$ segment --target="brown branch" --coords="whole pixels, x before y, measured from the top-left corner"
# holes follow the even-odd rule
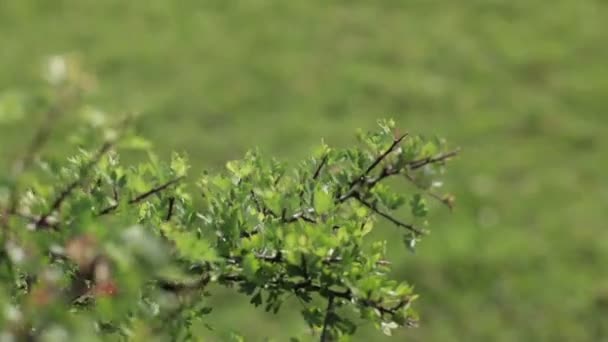
[[[367,177],[371,171],[385,159],[390,153],[394,151],[397,146],[408,136],[408,132],[394,139],[394,140],[390,147],[376,158],[364,172],[349,183],[348,189],[345,194],[341,195],[337,194],[336,202],[341,203],[357,195],[357,189],[356,185],[364,183],[367,181]],[[387,168],[383,169],[383,171],[388,169]]]
[[[275,218],[279,216],[271,209],[266,206],[261,199],[258,198],[258,197],[252,189],[250,193],[255,205],[256,205],[258,211],[264,214],[265,215],[269,215]]]
[[[187,282],[178,282],[167,280],[162,279],[157,281],[159,288],[165,291],[176,293],[180,293],[185,291],[196,290],[204,289],[211,279],[211,278],[207,273],[205,275],[193,281]]]
[[[309,213],[314,213],[314,209],[310,209],[306,210],[300,211],[290,216],[284,216],[282,220],[286,223],[291,223],[296,221],[301,220],[311,223],[318,223],[315,219],[310,217],[306,215],[307,211]]]
[[[323,168],[326,164],[328,160],[329,156],[328,154],[325,154],[315,171],[312,179],[314,180],[318,179]]]
[[[331,314],[333,313],[334,296],[330,294],[328,297],[328,301],[324,320],[323,324],[322,331],[320,338],[320,342],[325,342],[330,341],[329,333],[330,321]]]
[[[165,221],[170,221],[172,217],[173,213],[174,206],[175,200],[175,196],[174,198],[173,196],[169,198],[169,203],[166,218],[165,216]]]
[[[280,217],[271,212],[270,215],[274,218],[280,218],[281,222],[288,224],[293,223],[300,220],[315,224],[318,223],[316,219],[306,215],[306,212],[310,213],[314,213],[314,209],[310,209],[297,212],[289,217],[286,213],[285,207]],[[239,234],[241,238],[248,238],[254,236],[260,232],[255,228],[250,231],[243,231]]]
[[[395,168],[391,165],[383,168],[381,173],[376,177],[368,180],[366,181],[366,185],[367,185],[369,190],[370,190],[378,183],[389,177],[400,173],[401,170]]]
[[[358,303],[361,305],[377,309],[382,315],[393,315],[397,314],[399,310],[403,309],[411,300],[411,298],[405,298],[400,300],[396,305],[389,307],[384,304],[382,299],[374,300],[356,297],[348,287],[342,291],[336,290],[321,286],[308,279],[298,282],[290,282],[280,278],[276,280],[268,282],[267,285],[274,287],[278,286],[289,289],[296,294],[301,291],[315,292],[327,298],[331,298],[335,301],[336,297],[342,299],[350,303]],[[218,278],[219,283],[227,283],[232,282],[237,283],[248,282],[249,280],[240,275],[223,275]]]
[[[10,194],[9,203],[3,214],[2,221],[2,225],[6,227],[8,223],[8,217],[17,211],[19,192],[18,186],[15,178],[28,169],[37,153],[48,141],[52,131],[53,125],[57,118],[64,108],[67,105],[62,101],[51,107],[46,113],[44,121],[38,128],[26,149],[23,157],[14,161],[12,169],[12,176],[15,182],[11,187]]]
[[[115,205],[112,205],[103,209],[99,212],[98,212],[97,216],[103,216],[108,214],[112,212],[118,208],[118,204],[113,204]]]
[[[370,179],[364,174],[355,181],[350,183],[352,184],[347,192],[343,196],[338,197],[337,202],[340,203],[356,196],[357,192],[355,185],[358,183],[367,185],[368,189],[373,188],[378,183],[391,176],[399,174],[404,169],[398,169],[391,165],[388,165],[382,169],[381,173],[376,177]],[[416,170],[426,165],[443,162],[457,155],[460,151],[459,149],[433,157],[429,157],[409,162],[405,165],[411,170]]]
[[[128,202],[130,204],[134,204],[139,202],[149,197],[150,196],[160,192],[164,190],[170,186],[177,183],[182,180],[185,176],[180,176],[166,183],[152,189],[140,195],[133,199]]]
[[[326,164],[328,160],[329,156],[329,154],[325,154],[316,168],[313,174],[312,181],[317,180],[323,168]],[[299,194],[300,200],[301,205],[304,206],[305,204],[304,197],[305,191],[306,190],[302,189]],[[304,180],[301,181],[304,182]]]
[[[375,159],[369,167],[358,177],[352,181],[351,180],[350,186],[351,188],[355,186],[355,184],[360,182],[365,179],[365,177],[393,151],[408,135],[408,132],[399,137],[394,139],[393,142],[389,148]]]
[[[428,157],[421,159],[409,162],[408,165],[411,170],[415,170],[427,165],[445,161],[457,155],[460,151],[460,149],[458,149],[453,151],[433,157]]]
[[[158,186],[151,189],[143,193],[128,201],[127,203],[131,205],[138,203],[151,196],[160,192],[177,183],[182,180],[185,176],[180,176],[178,177]],[[119,203],[112,205],[101,210],[97,215],[102,216],[106,215],[119,208]]]
[[[49,227],[46,221],[54,212],[58,210],[66,199],[70,196],[73,191],[83,183],[87,175],[94,166],[99,162],[101,158],[111,147],[113,143],[105,142],[102,146],[88,163],[84,167],[81,171],[81,175],[69,184],[57,197],[53,202],[46,214],[42,214],[36,225],[38,228],[43,227]]]
[[[424,188],[416,183],[412,176],[406,173],[405,174],[405,178],[409,181],[418,189],[422,191],[436,200],[440,202],[446,206],[451,210],[453,210],[453,198],[449,194],[445,196],[442,196],[438,194]]]
[[[418,235],[423,235],[425,232],[415,227],[414,225],[402,222],[391,216],[385,213],[378,208],[374,205],[362,199],[358,194],[353,197],[359,202],[373,211],[377,214],[391,222],[396,225],[407,229]]]

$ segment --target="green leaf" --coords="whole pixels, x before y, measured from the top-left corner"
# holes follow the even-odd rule
[[[334,207],[334,203],[333,196],[329,193],[325,187],[319,187],[315,190],[314,197],[314,203],[315,211],[320,214],[324,214]]]
[[[393,330],[399,327],[398,326],[395,322],[381,322],[381,329],[384,334],[388,336],[392,336],[392,330]]]
[[[414,216],[419,217],[425,217],[428,213],[428,208],[426,202],[426,201],[420,194],[416,194],[411,198],[410,203],[411,211]]]
[[[215,261],[217,258],[215,251],[206,240],[200,239],[192,232],[180,231],[175,229],[168,224],[162,224],[161,229],[165,236],[171,240],[176,245],[178,253],[183,257],[189,260],[202,262],[203,261]]]
[[[172,172],[177,176],[182,176],[186,175],[189,166],[186,158],[176,153],[173,153],[172,155],[170,169],[171,167]]]
[[[244,274],[248,276],[249,277],[253,277],[257,274],[256,273],[260,267],[260,263],[257,259],[253,254],[247,254],[243,259],[242,265]]]
[[[261,305],[263,302],[262,294],[261,291],[259,291],[251,298],[250,303],[257,307]]]

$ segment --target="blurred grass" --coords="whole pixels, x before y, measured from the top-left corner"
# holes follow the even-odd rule
[[[0,13],[0,91],[39,85],[40,62],[50,53],[77,52],[100,77],[102,85],[93,101],[109,111],[143,111],[142,129],[165,155],[172,149],[188,152],[196,169],[216,168],[254,146],[292,161],[301,157],[324,136],[330,144],[352,144],[355,128],[373,128],[378,117],[394,117],[401,127],[412,132],[439,135],[464,148],[463,158],[452,164],[447,185],[458,197],[458,207],[452,215],[439,207],[432,221],[433,233],[420,244],[417,255],[407,254],[398,242],[390,245],[398,276],[414,283],[422,297],[417,304],[423,321],[419,329],[401,331],[393,340],[434,341],[608,341],[608,233],[603,215],[608,201],[608,187],[605,180],[608,122],[608,23],[608,2],[598,0],[514,1],[485,0],[449,1],[229,1],[1,0]],[[278,317],[250,308],[240,296],[221,296],[213,320],[217,330],[239,329],[255,341],[271,335],[283,340],[305,328],[290,306]],[[25,126],[1,127],[0,160],[7,161],[27,133]],[[367,330],[356,340],[383,339],[378,333],[368,334]],[[397,230],[386,227],[386,238],[400,240]]]

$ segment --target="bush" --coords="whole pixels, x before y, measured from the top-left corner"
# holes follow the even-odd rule
[[[211,283],[246,293],[252,303],[276,314],[290,295],[305,304],[301,315],[310,327],[310,335],[296,338],[319,338],[323,341],[339,339],[355,333],[358,321],[371,322],[389,336],[393,328],[416,326],[417,317],[411,306],[416,297],[410,285],[390,278],[390,262],[386,257],[386,243],[370,235],[377,220],[386,220],[403,231],[405,245],[412,250],[426,231],[427,198],[435,199],[451,207],[453,197],[435,194],[446,161],[457,153],[446,149],[444,141],[397,133],[393,121],[380,121],[378,131],[359,134],[360,147],[335,149],[323,144],[314,150],[311,157],[292,167],[252,150],[241,160],[227,162],[225,171],[216,174],[205,172],[195,178],[187,178],[189,165],[184,155],[174,154],[166,164],[151,152],[149,142],[135,134],[129,119],[117,123],[78,101],[94,81],[62,58],[51,63],[52,101],[43,96],[39,103],[50,103],[46,119],[11,169],[5,168],[0,185],[0,304],[1,340],[140,340],[151,337],[175,340],[193,340],[213,308],[208,305]],[[85,119],[74,126],[67,143],[76,151],[66,158],[63,148],[43,157],[42,149],[49,141],[56,116],[71,112],[80,112]],[[412,194],[396,193],[386,181],[399,178],[414,185]],[[119,160],[119,151],[146,158],[145,162],[128,166]],[[408,207],[412,222],[401,221],[392,213]],[[12,96],[11,105],[23,109]]]

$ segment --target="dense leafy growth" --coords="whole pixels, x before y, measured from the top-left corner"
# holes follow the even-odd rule
[[[405,244],[410,250],[427,231],[428,198],[452,206],[452,196],[436,194],[445,162],[455,155],[440,139],[427,139],[398,132],[391,121],[380,121],[378,131],[358,134],[360,146],[337,150],[322,143],[309,158],[291,166],[253,151],[240,160],[227,162],[225,172],[188,176],[189,166],[186,157],[176,154],[165,164],[150,151],[150,143],[134,134],[128,119],[117,123],[80,104],[78,100],[92,80],[78,69],[52,66],[49,80],[53,86],[47,123],[40,127],[12,168],[4,168],[0,185],[0,328],[3,339],[48,341],[116,339],[143,340],[152,336],[174,340],[195,339],[192,325],[206,325],[205,316],[213,312],[207,301],[212,283],[230,288],[248,295],[252,304],[277,314],[286,300],[295,298],[302,303],[302,316],[310,327],[309,335],[293,338],[335,340],[354,334],[359,322],[371,322],[386,334],[399,327],[416,326],[417,317],[411,305],[416,298],[411,285],[391,279],[385,241],[374,239],[372,232],[377,220],[387,220],[403,232]],[[85,119],[69,138],[75,147],[68,157],[59,151],[44,153],[55,117],[71,111],[83,112]],[[414,185],[412,194],[393,192],[389,179],[400,179]],[[119,157],[119,151],[146,157],[142,164],[123,164]]]

